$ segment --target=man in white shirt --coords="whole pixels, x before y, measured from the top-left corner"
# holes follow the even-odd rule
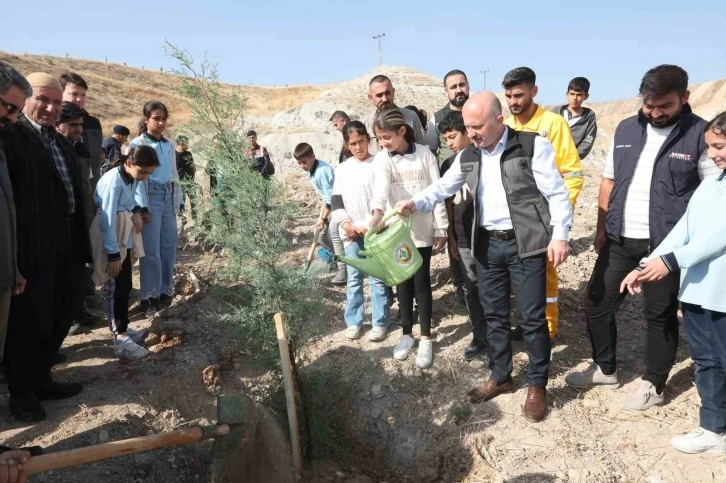
[[[368,98],[376,109],[364,122],[369,134],[371,138],[369,145],[369,153],[374,156],[379,150],[378,143],[373,126],[374,119],[380,111],[391,107],[398,108],[394,103],[395,92],[390,79],[384,75],[377,75],[370,80],[369,87],[369,91]],[[399,108],[403,113],[407,123],[414,130],[415,143],[425,145],[425,135],[423,127],[417,114],[409,109]]]
[[[461,152],[443,178],[409,200],[398,202],[395,208],[403,216],[419,210],[429,211],[466,185],[475,199],[471,247],[475,247],[480,297],[486,318],[491,377],[486,384],[467,393],[472,404],[488,401],[503,393],[513,392],[510,311],[510,286],[521,314],[525,349],[529,358],[527,379],[529,388],[522,414],[530,421],[541,421],[546,415],[546,388],[551,349],[545,310],[545,271],[548,257],[557,267],[569,256],[569,230],[572,225],[572,210],[568,191],[555,164],[555,152],[550,142],[535,133],[520,133],[504,126],[500,102],[492,92],[484,91],[471,96],[462,112],[469,136],[475,146]]]
[[[714,164],[707,159],[704,132],[706,121],[693,114],[689,105],[688,75],[682,68],[672,65],[662,65],[647,71],[639,87],[643,104],[638,114],[621,122],[617,127],[600,186],[597,232],[594,244],[599,255],[588,286],[585,309],[593,351],[593,364],[584,371],[570,373],[565,381],[573,387],[584,388],[596,385],[612,388],[619,388],[616,353],[617,333],[615,316],[626,294],[620,292],[620,283],[627,274],[638,267],[641,260],[660,244],[684,213],[691,196],[705,175],[717,172]],[[662,280],[644,285],[645,315],[648,324],[645,352],[646,371],[636,391],[626,396],[622,404],[627,410],[644,410],[664,402],[663,390],[674,362],[678,341],[679,324],[677,318],[679,283],[679,273],[677,263],[673,271]]]

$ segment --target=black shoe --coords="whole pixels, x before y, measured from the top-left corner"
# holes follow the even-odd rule
[[[60,383],[53,381],[47,381],[36,393],[39,400],[58,400],[70,398],[76,396],[82,391],[83,387],[80,383]]]
[[[464,359],[468,362],[482,355],[485,355],[487,350],[487,343],[477,338],[473,338],[470,344],[465,348],[464,353]]]
[[[514,341],[522,341],[523,339],[523,335],[521,326],[511,327],[511,339]]]
[[[135,313],[141,314],[148,318],[152,318],[156,313],[159,309],[159,299],[149,298],[151,299],[145,299],[141,301]]]
[[[36,395],[24,396],[26,397],[16,398],[10,397],[9,404],[9,409],[12,416],[18,420],[25,422],[38,422],[46,419],[46,411]]]
[[[173,296],[166,294],[162,294],[159,298],[157,304],[157,308],[166,308],[170,306],[173,300]]]
[[[68,358],[68,356],[62,352],[58,352],[55,357],[53,361],[53,366],[67,362]]]

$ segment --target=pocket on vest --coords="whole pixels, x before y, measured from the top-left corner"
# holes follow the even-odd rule
[[[698,173],[697,162],[690,161],[674,158],[669,159],[669,167],[674,193],[680,197],[690,194],[697,188],[700,183],[700,179]]]

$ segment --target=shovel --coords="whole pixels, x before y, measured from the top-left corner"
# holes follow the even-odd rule
[[[214,438],[212,450],[212,483],[268,483],[272,482],[295,483],[295,478],[290,460],[290,452],[284,435],[272,418],[263,408],[256,406],[249,397],[242,395],[217,397],[218,424],[204,427],[190,427],[166,433],[112,442],[32,457],[22,466],[22,473],[26,475],[68,467],[155,449],[185,445]]]
[[[315,253],[315,249],[318,245],[321,233],[321,230],[316,228],[314,232],[313,240],[307,255],[305,264],[304,268],[304,272],[307,272],[310,266]],[[323,203],[320,213],[321,219],[325,210],[325,204]]]

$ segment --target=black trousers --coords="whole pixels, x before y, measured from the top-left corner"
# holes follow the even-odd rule
[[[467,308],[474,338],[484,342],[487,340],[487,327],[484,313],[479,294],[477,273],[476,266],[476,259],[470,248],[458,247],[460,258],[457,262],[459,265]]]
[[[626,294],[620,292],[620,284],[627,274],[637,267],[642,259],[648,255],[649,240],[623,238],[620,242],[607,241],[602,248],[596,263],[588,286],[585,306],[588,328],[593,350],[593,358],[605,374],[613,374],[616,369],[616,355],[617,333],[616,315]],[[662,391],[674,362],[678,342],[679,328],[677,316],[680,273],[672,272],[661,281],[642,284],[645,303],[645,317],[648,325],[646,337],[645,357],[647,370],[643,378],[654,385],[658,391]]]
[[[106,312],[109,324],[110,331],[115,335],[126,332],[129,322],[129,301],[132,288],[132,277],[131,250],[127,250],[126,256],[122,264],[121,270],[115,279],[108,280],[105,285],[106,293]]]
[[[180,173],[179,178],[182,184],[182,188],[185,195],[189,198],[192,217],[196,216],[195,206],[196,208],[196,187],[195,180],[194,176],[189,173]],[[185,207],[184,204],[181,204],[181,211],[185,211]],[[216,178],[214,182],[216,186]]]
[[[397,285],[397,295],[400,309],[402,326],[404,335],[411,335],[413,326],[413,303],[415,298],[418,306],[420,327],[422,336],[430,336],[431,324],[432,302],[432,296],[430,272],[430,265],[432,253],[432,247],[421,247],[417,248],[423,259],[423,264],[413,277],[401,284]]]
[[[33,393],[46,381],[50,379],[50,369],[61,345],[76,315],[81,312],[83,297],[83,280],[85,273],[83,264],[66,260],[49,269],[30,273],[24,273],[27,283],[24,293],[13,298],[11,303],[4,364],[9,391],[12,397],[22,397]]]
[[[551,349],[547,320],[545,315],[546,299],[545,291],[546,254],[529,257],[523,259],[518,256],[516,239],[502,241],[486,237],[486,232],[482,230],[475,253],[480,297],[486,320],[491,376],[496,381],[502,383],[511,379],[512,367],[512,354],[510,312],[510,289],[514,292],[515,302],[521,315],[524,347],[529,359],[527,375],[528,385],[536,387],[543,387],[547,386]]]

